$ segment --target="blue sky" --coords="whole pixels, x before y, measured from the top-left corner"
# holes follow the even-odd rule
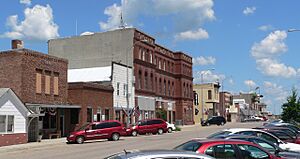
[[[76,36],[76,21],[77,23],[77,35],[86,32],[100,32],[114,29],[119,26],[121,9],[127,27],[135,27],[156,38],[156,42],[172,50],[185,52],[194,58],[194,82],[199,84],[201,72],[206,71],[204,76],[205,82],[217,81],[223,81],[225,90],[235,93],[253,91],[257,86],[264,96],[264,100],[268,105],[270,111],[279,113],[281,104],[285,99],[292,87],[299,88],[300,63],[296,61],[300,58],[299,50],[300,32],[286,32],[292,28],[300,29],[300,1],[292,0],[215,0],[122,0],[91,0],[87,1],[79,0],[74,1],[68,0],[61,1],[57,0],[10,0],[8,1],[0,1],[1,10],[0,19],[0,50],[10,49],[10,40],[16,38],[24,39],[25,47],[47,53],[47,40],[58,37]],[[205,71],[212,68],[216,70]]]

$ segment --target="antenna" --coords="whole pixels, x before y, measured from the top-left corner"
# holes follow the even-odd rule
[[[124,29],[125,29],[125,25],[123,19],[122,12],[121,10],[120,19],[120,24],[119,28]]]

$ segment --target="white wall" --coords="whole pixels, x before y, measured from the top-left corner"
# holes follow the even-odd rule
[[[113,102],[114,108],[118,108],[123,107],[125,110],[127,107],[126,95],[123,94],[124,90],[124,84],[127,84],[127,67],[122,65],[114,64],[113,65],[113,74],[112,85],[114,89],[113,100]],[[135,90],[133,83],[132,69],[130,68],[128,68],[128,86],[129,90],[128,91],[130,96],[129,97],[129,108],[131,109],[133,108],[135,104],[134,99],[135,93],[134,89]],[[118,81],[120,83],[119,96],[117,94],[117,85]]]
[[[12,133],[26,133],[26,120],[25,118],[19,111],[15,106],[9,99],[4,105],[0,105],[0,115],[14,115],[14,132]]]

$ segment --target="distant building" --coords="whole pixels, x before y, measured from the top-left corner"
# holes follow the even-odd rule
[[[220,113],[218,109],[219,99],[219,90],[220,86],[219,83],[207,83],[205,84],[195,84],[193,87],[194,92],[196,93],[198,97],[198,101],[195,103],[199,103],[199,105],[194,105],[194,109],[198,112],[197,116],[195,113],[194,120],[195,118],[195,123],[200,123],[202,118],[204,120],[212,116],[219,115],[220,115]]]
[[[232,100],[233,100],[232,94],[229,92],[220,92],[219,99],[218,110],[220,115],[224,117],[229,121],[231,120],[230,117],[229,109],[233,102]]]
[[[173,122],[177,121],[177,124],[193,124],[193,93],[192,58],[182,52],[174,52],[155,43],[155,39],[152,37],[134,28],[122,29],[100,33],[96,33],[88,35],[65,38],[49,40],[49,54],[68,59],[69,61],[69,69],[76,69],[111,66],[111,62],[116,62],[133,68],[133,80],[128,81],[135,87],[135,102],[134,106],[139,109],[142,119],[150,118],[154,116],[164,118],[169,122]]]

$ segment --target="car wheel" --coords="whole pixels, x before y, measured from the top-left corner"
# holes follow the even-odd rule
[[[133,130],[135,131],[132,131],[131,135],[133,136],[137,136],[138,135],[137,131]]]
[[[79,144],[83,144],[84,142],[84,137],[83,136],[79,136],[76,138],[76,142]]]
[[[168,128],[168,133],[172,133],[172,128]]]
[[[119,140],[120,136],[118,133],[113,133],[111,139],[112,141],[116,141]]]
[[[222,127],[225,123],[223,122],[221,122]]]
[[[156,132],[160,135],[163,134],[163,129],[158,129],[158,132]]]

